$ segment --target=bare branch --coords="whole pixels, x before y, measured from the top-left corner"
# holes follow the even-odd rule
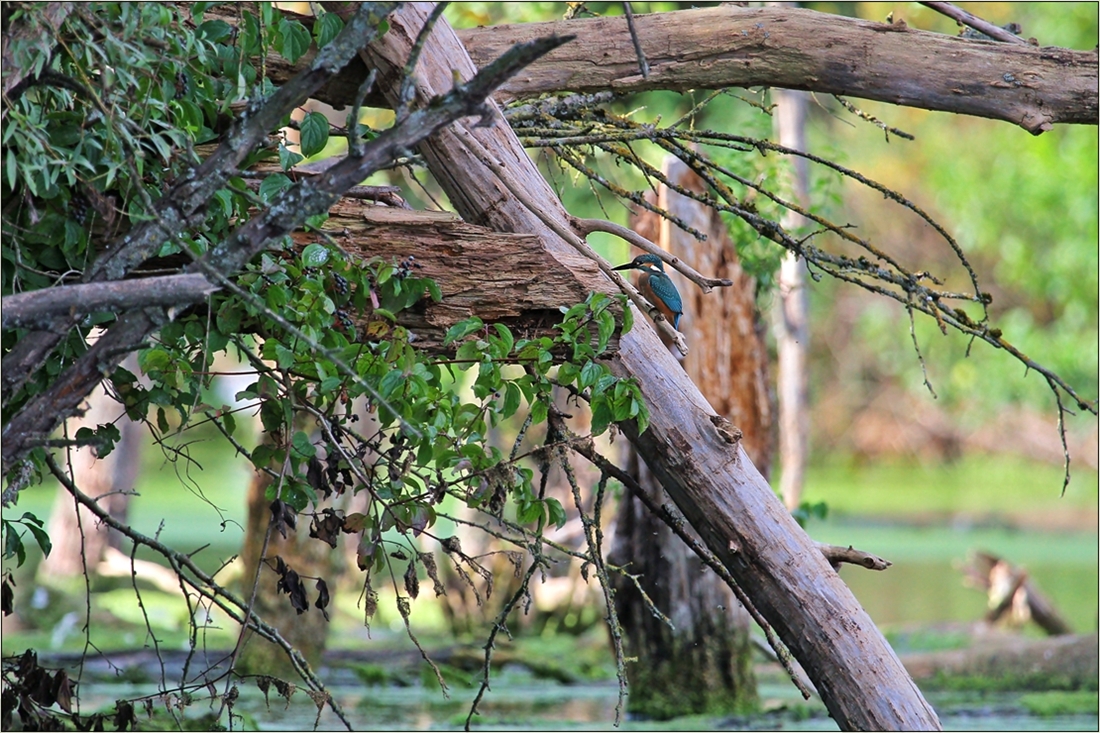
[[[806,700],[813,694],[805,682],[805,675],[799,673],[797,663],[781,640],[777,637],[773,628],[754,606],[751,600],[722,562],[701,542],[689,534],[685,528],[688,523],[681,514],[667,504],[658,504],[650,494],[632,476],[609,461],[597,451],[590,439],[574,441],[572,446],[575,451],[586,458],[603,472],[613,477],[625,486],[657,517],[698,556],[700,560],[718,575],[727,585],[763,631],[777,658]]]
[[[922,2],[921,4],[932,9],[984,34],[995,40],[1011,43],[1029,45],[1026,40],[1006,30],[980,18],[948,2]]]
[[[878,23],[796,8],[745,8],[726,3],[716,7],[636,16],[637,33],[649,50],[650,75],[642,78],[626,25],[617,17],[586,19],[468,29],[459,34],[477,65],[510,43],[550,32],[577,34],[577,43],[532,65],[524,75],[503,86],[500,98],[511,99],[561,91],[584,93],[610,89],[623,94],[656,89],[677,90],[769,86],[841,95],[1008,121],[1039,135],[1057,123],[1098,124],[1097,53],[1028,45],[987,43],[914,29],[902,23]],[[852,49],[858,47],[860,61],[853,62]]]
[[[267,624],[239,598],[216,582],[213,578],[196,565],[190,556],[176,551],[154,538],[150,538],[135,530],[128,524],[117,520],[101,507],[98,502],[81,491],[51,456],[47,454],[46,461],[52,474],[80,505],[84,506],[103,523],[130,539],[135,546],[144,545],[165,558],[181,582],[181,587],[185,584],[198,594],[210,600],[235,621],[252,629],[259,635],[280,647],[287,655],[296,671],[311,688],[320,691],[326,690],[323,683],[314,673],[301,653],[284,639],[277,629]],[[348,729],[353,730],[342,709],[336,700],[330,698],[326,701]]]
[[[3,297],[0,325],[5,329],[12,328],[45,327],[56,317],[64,315],[76,319],[97,311],[121,312],[153,306],[171,307],[198,302],[219,289],[200,274],[182,274],[129,280],[76,284],[27,292]]]
[[[630,2],[623,2],[624,15],[627,21],[631,38],[637,58],[640,72],[644,80],[649,77],[649,65],[642,48],[640,39],[636,29],[631,4]]]
[[[837,569],[841,563],[855,564],[868,569],[881,571],[890,567],[892,563],[877,556],[860,550],[856,550],[852,546],[844,547],[821,543],[816,543],[819,549],[830,563]]]
[[[715,287],[728,287],[733,285],[731,280],[723,278],[710,278],[701,274],[678,258],[671,255],[649,240],[630,229],[610,221],[598,219],[583,219],[572,217],[570,221],[571,226],[582,236],[597,231],[613,234],[645,251],[656,255],[682,274],[689,280],[699,286],[704,293],[709,293]]]

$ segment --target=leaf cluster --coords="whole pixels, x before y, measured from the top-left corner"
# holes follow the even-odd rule
[[[283,17],[271,3],[259,3],[258,14],[242,8],[237,28],[219,19],[203,19],[210,3],[195,3],[189,8],[164,4],[93,3],[76,5],[55,32],[43,17],[46,7],[30,4],[16,11],[29,17],[12,17],[40,34],[13,39],[11,54],[24,78],[5,99],[5,123],[0,141],[0,189],[3,193],[2,292],[6,295],[89,278],[92,265],[112,242],[138,223],[156,219],[153,204],[172,183],[186,176],[228,129],[249,100],[271,94],[273,85],[257,71],[269,51],[295,61],[309,46],[312,36],[300,22]],[[176,238],[166,240],[148,267],[178,267],[178,253],[202,254],[287,180],[273,179],[257,200],[242,177],[233,177],[216,193],[195,225]],[[86,331],[113,323],[116,313],[92,313],[68,333],[44,366],[3,405],[4,422],[86,350]],[[297,157],[275,138],[244,160],[244,168],[276,154],[287,168]],[[344,25],[338,16],[325,13],[312,30],[318,46],[329,42]],[[26,332],[8,329],[3,335],[3,350],[6,354]]]

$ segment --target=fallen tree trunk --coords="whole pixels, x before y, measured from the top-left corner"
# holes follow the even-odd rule
[[[428,351],[440,351],[447,330],[458,321],[476,315],[486,322],[502,322],[524,339],[553,335],[553,326],[562,321],[558,305],[583,301],[589,293],[576,278],[539,245],[538,238],[531,234],[498,232],[462,221],[456,214],[384,207],[344,198],[333,207],[324,226],[345,251],[364,260],[379,256],[384,261],[400,261],[413,254],[418,267],[415,275],[434,279],[444,297],[436,304],[427,299],[397,314],[397,322],[417,335],[416,348]],[[317,237],[300,229],[292,235],[302,247]]]
[[[715,413],[639,313],[635,328],[620,339],[620,350],[610,363],[617,376],[637,378],[650,411],[650,428],[640,436],[629,424],[620,426],[708,546],[721,559],[801,663],[817,687],[832,716],[845,729],[939,729],[938,719],[876,627],[807,535],[800,529],[735,441],[731,443],[710,419]],[[594,265],[554,232],[568,229],[568,216],[497,109],[476,125],[462,121],[431,136],[418,148],[463,218],[505,231],[534,233],[562,268],[573,272],[584,288],[607,291],[610,285]],[[393,105],[398,88],[394,84],[431,9],[430,3],[405,5],[391,17],[390,31],[365,51],[365,62],[378,72]],[[442,19],[425,45],[417,67],[417,94],[422,101],[452,87],[456,76],[466,80],[476,71],[459,39]],[[502,164],[510,180],[502,181],[472,152],[480,146],[484,155]],[[519,203],[517,189],[540,204],[538,214]],[[332,2],[328,8],[347,14],[352,8]]]
[[[578,39],[535,63],[498,90],[497,96],[531,96],[550,91],[632,91],[767,86],[845,95],[902,105],[1009,121],[1037,135],[1058,123],[1097,123],[1097,53],[972,40],[909,28],[904,22],[878,23],[796,8],[743,8],[725,4],[712,8],[636,16],[635,21],[651,73],[642,79],[625,19],[614,17],[469,29],[462,37],[470,44],[473,59],[479,68],[513,43],[552,33],[576,33]]]
[[[493,97],[501,101],[553,92],[675,90],[765,86],[838,94],[907,106],[1003,120],[1038,134],[1059,123],[1098,124],[1098,52],[973,40],[909,28],[904,22],[880,23],[795,8],[746,8],[726,3],[716,7],[634,16],[637,32],[651,72],[643,79],[625,18],[618,16],[464,29],[457,33],[478,68],[489,62],[514,43],[553,33],[578,35],[576,40],[538,61],[499,89]],[[350,103],[366,73],[366,66],[353,63],[321,90],[317,98],[339,109]],[[299,68],[273,55],[268,61],[268,72],[277,85]]]
[[[954,677],[969,677],[982,678],[982,684],[987,686],[996,680],[1007,689],[1085,689],[1096,683],[1098,673],[1097,632],[1085,635],[1066,635],[1043,639],[1032,639],[1019,636],[1009,636],[977,641],[969,648],[905,655],[904,664],[915,679],[941,680]]]

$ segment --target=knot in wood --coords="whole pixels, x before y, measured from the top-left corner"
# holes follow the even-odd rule
[[[736,444],[742,439],[743,435],[742,431],[731,423],[728,419],[718,415],[711,415],[709,419],[715,427],[720,438],[725,442],[729,444]]]

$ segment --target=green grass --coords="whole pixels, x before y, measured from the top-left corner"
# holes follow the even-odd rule
[[[1095,528],[1098,503],[1098,473],[1074,467],[1070,486],[1061,497],[1062,471],[1060,467],[1007,456],[968,456],[951,463],[922,463],[910,460],[877,460],[873,463],[861,464],[853,460],[835,459],[813,464],[809,469],[804,498],[808,502],[825,501],[832,515],[876,515],[897,518],[936,518],[961,515],[982,518],[1009,518],[1015,521],[1039,521],[1044,518],[1069,515],[1090,517]]]
[[[1047,717],[1061,715],[1096,713],[1100,707],[1100,695],[1095,691],[1049,691],[1030,693],[1021,696],[1020,703],[1032,714]]]

